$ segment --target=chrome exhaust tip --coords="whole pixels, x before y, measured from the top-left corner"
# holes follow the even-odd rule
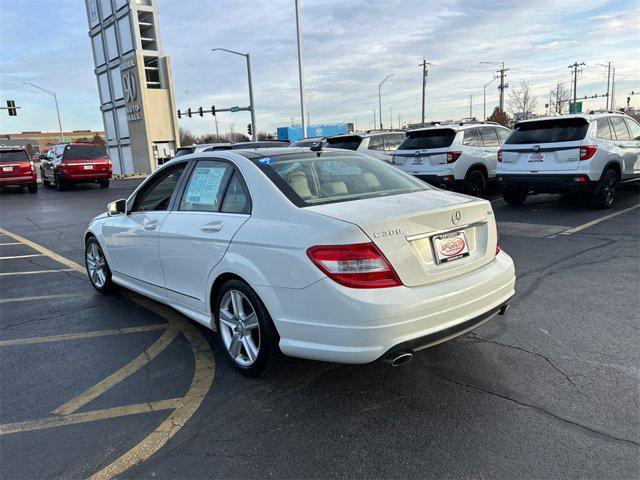
[[[413,357],[413,353],[409,352],[398,352],[388,356],[384,360],[385,363],[393,367],[397,367],[402,365],[410,361]]]
[[[499,311],[498,314],[500,315],[504,315],[510,307],[512,305],[508,304],[506,304],[501,306]]]

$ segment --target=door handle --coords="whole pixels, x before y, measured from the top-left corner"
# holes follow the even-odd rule
[[[150,222],[146,224],[145,223],[144,228],[146,230],[151,231],[156,229],[158,224],[157,222]]]
[[[223,223],[221,222],[215,222],[203,226],[201,229],[203,231],[212,233],[220,231],[223,227]]]

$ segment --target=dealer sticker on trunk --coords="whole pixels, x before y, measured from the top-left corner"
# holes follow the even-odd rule
[[[433,251],[434,249],[436,263],[439,264],[448,262],[469,256],[469,251],[465,233],[464,231],[457,231],[433,236],[432,239]]]

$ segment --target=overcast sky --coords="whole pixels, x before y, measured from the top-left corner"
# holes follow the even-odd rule
[[[511,90],[524,77],[539,95],[538,110],[542,114],[551,89],[560,81],[570,81],[569,63],[586,62],[578,82],[578,96],[606,92],[606,70],[597,63],[615,62],[617,106],[623,105],[629,92],[640,90],[640,9],[636,1],[541,0],[518,2],[486,0],[479,1],[357,0],[301,0],[307,106],[312,124],[352,121],[361,129],[373,127],[373,110],[378,104],[378,83],[389,73],[395,74],[383,86],[383,119],[387,127],[392,107],[394,123],[419,121],[420,113],[421,70],[419,65],[424,55],[431,64],[427,89],[427,120],[461,118],[469,115],[469,96],[473,94],[473,115],[483,117],[483,85],[493,79],[493,69],[480,61],[505,61]],[[299,119],[299,105],[294,0],[159,0],[160,25],[165,53],[171,56],[177,108],[215,105],[220,107],[249,104],[243,58],[209,51],[215,46],[251,52],[258,128],[269,132]],[[22,108],[17,118],[0,111],[0,133],[33,130],[51,131],[57,128],[52,98],[23,86],[20,82],[34,82],[58,93],[64,129],[103,129],[84,5],[82,0],[0,0],[0,100],[14,99]],[[219,114],[220,130],[245,131],[249,112]],[[198,134],[212,130],[213,121],[206,118],[181,119],[181,125]],[[497,104],[496,81],[487,87],[487,113]],[[587,108],[604,108],[604,98],[586,102]],[[635,95],[630,103],[640,108],[640,95]]]

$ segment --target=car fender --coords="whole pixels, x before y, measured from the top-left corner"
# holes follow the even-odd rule
[[[89,236],[92,236],[96,238],[104,254],[108,264],[111,264],[110,252],[106,244],[106,239],[102,228],[114,222],[114,218],[105,216],[107,215],[105,213],[93,219],[85,232],[84,236],[85,244]]]

